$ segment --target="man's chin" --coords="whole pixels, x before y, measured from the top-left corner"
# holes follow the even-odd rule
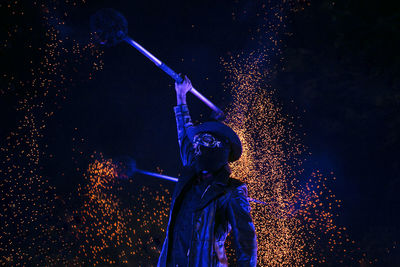
[[[207,164],[195,163],[194,167],[196,174],[200,174],[209,173],[211,174],[216,172],[222,168],[225,164]]]

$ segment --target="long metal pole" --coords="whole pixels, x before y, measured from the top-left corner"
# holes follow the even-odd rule
[[[146,175],[147,175],[163,179],[168,180],[175,182],[178,182],[178,178],[173,177],[160,174],[146,171],[137,169],[136,172]]]
[[[164,63],[158,59],[152,54],[138,43],[133,40],[132,38],[128,37],[127,36],[124,40],[129,44],[135,48],[154,63],[155,65],[161,69],[175,80],[178,84],[183,82],[183,78]],[[192,87],[193,88],[189,91],[197,97],[204,103],[208,106],[219,116],[223,117],[224,112],[220,109],[208,99],[194,88]]]

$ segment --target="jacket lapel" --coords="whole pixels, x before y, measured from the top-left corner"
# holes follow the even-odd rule
[[[204,208],[210,202],[214,199],[221,195],[222,195],[226,192],[226,188],[230,174],[229,167],[224,167],[217,173],[215,175],[211,184],[207,186],[202,195],[199,204],[196,208],[196,210]],[[183,181],[179,181],[173,196],[172,211],[175,205],[175,201],[181,194],[184,189],[188,187],[190,182],[193,178],[194,172],[190,170],[187,171],[188,176]]]
[[[217,173],[213,179],[213,182],[206,188],[201,197],[199,204],[196,208],[196,210],[198,210],[202,209],[207,205],[213,200],[218,197],[226,193],[226,189],[230,173],[229,169],[225,168],[222,169],[222,170]]]
[[[225,188],[223,185],[215,183],[211,183],[204,191],[199,203],[196,208],[196,210],[200,210],[204,208],[206,206],[213,200],[221,195],[223,195],[225,192]]]

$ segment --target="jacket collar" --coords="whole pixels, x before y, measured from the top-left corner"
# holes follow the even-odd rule
[[[216,172],[213,174],[212,181],[209,185],[215,185],[226,186],[231,172],[230,168],[228,164],[226,164]],[[176,191],[175,198],[177,198],[182,192],[185,187],[189,186],[190,183],[194,180],[196,175],[197,175],[193,169],[189,167],[189,168],[185,169],[184,172],[184,180],[176,186],[179,186]]]
[[[213,174],[212,181],[206,188],[203,192],[199,204],[195,209],[198,210],[203,208],[214,199],[221,195],[225,193],[230,175],[230,169],[228,165],[224,165],[220,170]],[[188,187],[195,177],[196,173],[192,172],[188,179],[184,180],[179,186],[176,192],[175,199],[179,197],[183,190]],[[188,175],[190,173],[190,169],[189,171]]]
[[[231,172],[230,168],[228,164],[227,164],[223,166],[223,167],[213,174],[214,175],[212,184],[218,184],[226,186],[228,182],[228,180],[230,176]]]

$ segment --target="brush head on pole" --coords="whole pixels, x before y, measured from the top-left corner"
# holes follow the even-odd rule
[[[91,16],[90,22],[91,30],[96,38],[100,44],[108,46],[113,46],[124,40],[127,36],[128,32],[128,22],[122,14],[115,10],[111,8],[104,8],[99,10]]]
[[[133,177],[133,176],[137,171],[136,161],[130,157],[128,156],[121,156],[123,157],[119,157],[115,160],[116,162],[118,167],[117,170],[118,176],[119,178],[128,179]]]

